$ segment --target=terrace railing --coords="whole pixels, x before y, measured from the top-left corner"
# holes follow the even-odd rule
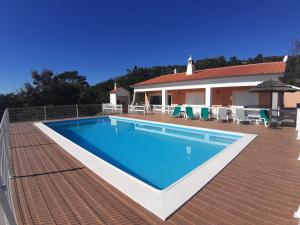
[[[272,110],[273,114],[273,116],[277,117],[285,126],[290,126],[294,127],[296,126],[297,110],[295,109],[281,109],[279,110]]]
[[[9,225],[17,225],[12,201],[11,188],[11,170],[10,161],[11,157],[10,146],[11,148],[10,139],[10,131],[9,112],[7,108],[4,112],[1,122],[0,127],[0,183],[0,224]]]
[[[88,104],[84,105],[70,105],[48,106],[27,107],[11,108],[10,107],[9,112],[10,122],[14,122],[35,121],[40,121],[60,119],[69,118],[75,118],[93,116],[102,115],[102,104]]]
[[[140,114],[138,113],[146,114],[147,108],[145,105],[128,105],[128,113],[135,113]]]
[[[286,126],[295,126],[296,124],[296,116],[297,114],[295,109],[282,109],[278,110],[273,110],[273,116],[275,116]],[[151,111],[153,113],[162,113],[164,112],[169,114],[173,112],[175,106],[171,106],[167,105],[166,106],[160,105],[150,105]],[[243,108],[246,112],[246,113],[251,119],[255,120],[260,118],[259,114],[260,110],[264,109],[269,110],[266,108]],[[191,106],[193,109],[193,111],[197,116],[200,112],[202,107],[207,107],[203,105],[181,105],[181,110],[184,111],[186,106]],[[133,106],[133,108],[132,113],[142,111],[142,112],[147,111],[145,106]],[[216,117],[218,110],[219,106],[212,106],[208,108],[210,108],[212,113],[212,117]],[[231,112],[233,117],[235,114],[235,109],[241,106],[233,106],[228,108]]]
[[[164,113],[169,114],[173,111],[174,107],[175,106],[165,105],[129,105],[128,108],[128,113],[145,114],[160,113]]]
[[[174,106],[168,105],[150,105],[151,109],[153,113],[164,113],[169,114],[173,112],[174,108]]]
[[[103,104],[102,105],[103,113],[106,114],[122,114],[123,112],[123,105],[119,104],[121,105],[115,105],[107,103]]]

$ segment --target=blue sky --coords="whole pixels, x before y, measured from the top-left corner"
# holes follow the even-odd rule
[[[300,1],[296,0],[279,1],[275,0],[271,1],[258,0],[244,1],[237,0],[233,1],[203,1],[123,0],[117,1],[83,0],[0,0],[0,93],[5,93],[20,88],[24,82],[31,80],[31,70],[51,69],[56,73],[68,70],[77,70],[88,77],[89,82],[93,84],[111,77],[123,74],[135,65],[142,66],[147,66],[173,64],[184,64],[190,53],[196,59],[221,55],[228,57],[235,55],[241,58],[252,57],[259,53],[266,55],[281,55],[289,53],[291,39],[300,38]]]

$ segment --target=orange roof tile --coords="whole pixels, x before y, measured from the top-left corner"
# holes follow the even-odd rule
[[[195,73],[191,75],[186,75],[186,73],[170,74],[164,75],[135,84],[132,86],[138,86],[165,83],[196,80],[214,78],[231,77],[236,76],[259,75],[281,74],[285,72],[286,63],[282,62],[269,62],[271,63],[266,63],[252,64],[232,66],[218,68],[214,68],[195,71]]]
[[[113,89],[112,91],[109,92],[112,93],[116,93],[119,88],[115,88],[117,89]]]

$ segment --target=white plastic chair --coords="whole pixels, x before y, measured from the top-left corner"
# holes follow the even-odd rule
[[[227,123],[229,118],[228,116],[228,112],[227,108],[220,107],[218,108],[217,119],[219,121],[227,121]]]
[[[236,116],[235,120],[236,118],[236,123],[239,124],[242,122],[243,123],[249,123],[252,121],[246,116],[245,111],[243,108],[236,108],[235,113]]]

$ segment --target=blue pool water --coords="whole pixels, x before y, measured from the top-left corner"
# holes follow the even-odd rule
[[[100,118],[75,120],[69,121],[44,123],[49,127],[80,146],[97,156],[142,181],[156,188],[161,190],[166,188],[223,150],[225,147],[239,139],[241,136],[224,133],[215,132],[170,126],[130,120],[102,117]]]

